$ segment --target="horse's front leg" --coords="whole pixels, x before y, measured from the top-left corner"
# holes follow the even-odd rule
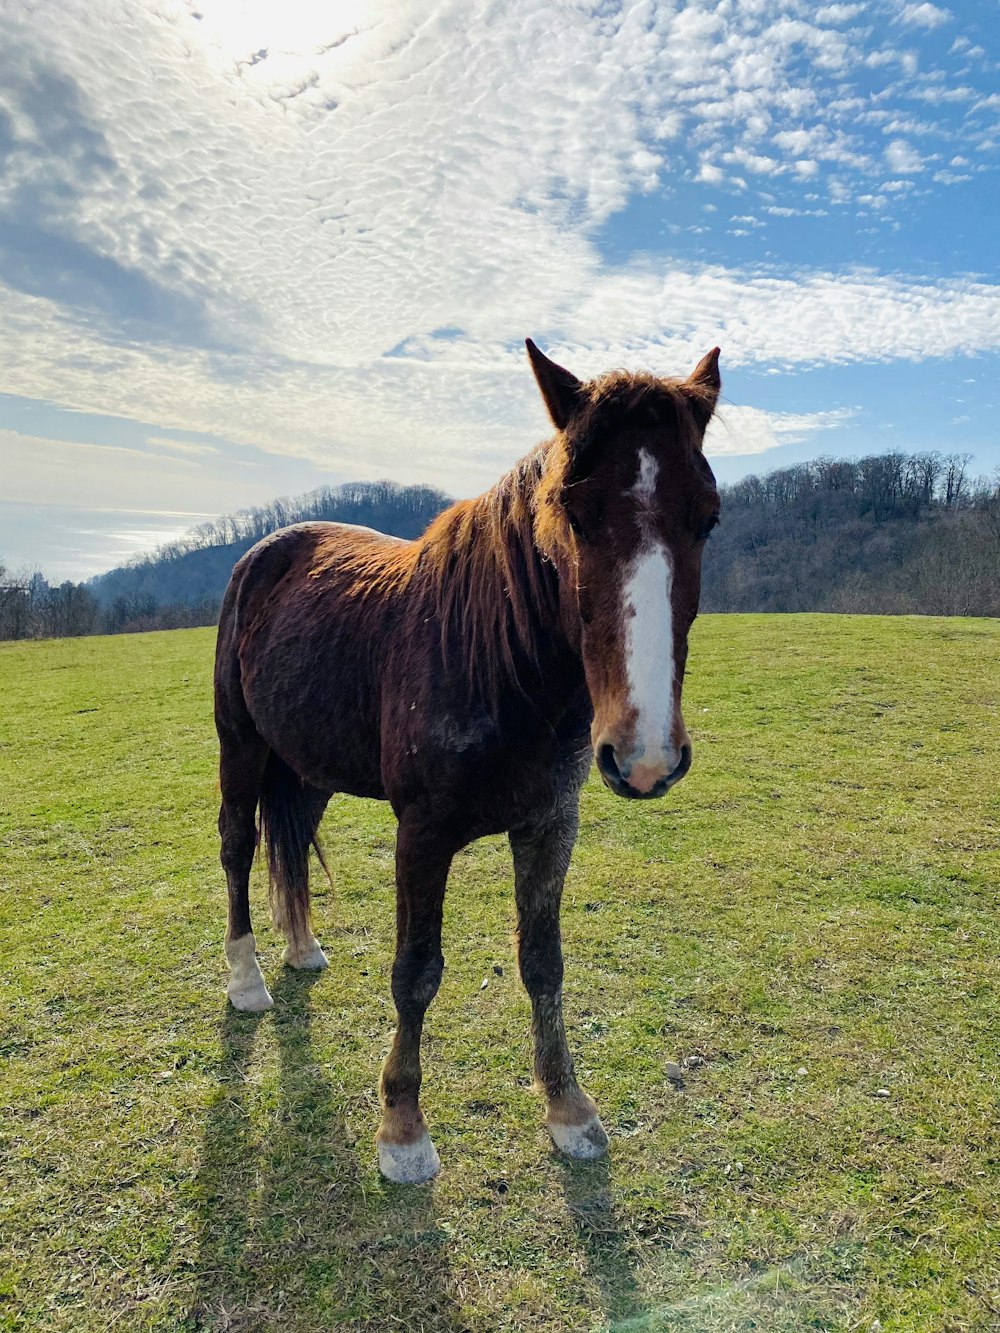
[[[441,1166],[418,1101],[421,1082],[420,1046],[424,1016],[440,985],[443,969],[441,942],[442,911],[447,876],[455,847],[438,832],[403,814],[398,832],[396,850],[397,912],[397,947],[392,973],[392,991],[397,1011],[397,1030],[382,1072],[380,1091],[383,1113],[377,1139],[379,1166],[384,1177],[399,1183],[415,1183],[431,1179]]]
[[[563,966],[559,919],[562,889],[578,827],[577,794],[571,796],[557,817],[543,824],[512,830],[509,836],[513,854],[518,922],[518,958],[521,976],[531,1001],[535,1076],[547,1100],[546,1124],[556,1147],[573,1158],[592,1158],[604,1155],[609,1141],[592,1099],[579,1087],[566,1039],[562,1009]]]

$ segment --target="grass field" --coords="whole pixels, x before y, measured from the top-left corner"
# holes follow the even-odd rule
[[[529,1077],[528,1005],[512,965],[512,876],[504,840],[485,840],[456,859],[446,911],[446,975],[426,1027],[424,1104],[444,1167],[432,1186],[387,1186],[375,1166],[376,1082],[391,1031],[392,815],[384,806],[337,798],[323,826],[336,886],[317,885],[318,930],[332,964],[319,978],[282,972],[256,874],[257,936],[276,1005],[266,1016],[237,1015],[224,1003],[224,883],[217,863],[215,745],[210,706],[211,631],[2,646],[0,672],[0,1327],[7,1330],[631,1330],[866,1330],[962,1333],[1000,1328],[1000,1000],[1000,805],[1000,622],[791,616],[706,618],[695,626],[685,712],[696,743],[692,775],[662,803],[622,803],[591,782],[563,913],[570,1040],[613,1140],[607,1163],[571,1166],[552,1153]],[[683,1066],[683,1087],[667,1079],[669,1062]]]

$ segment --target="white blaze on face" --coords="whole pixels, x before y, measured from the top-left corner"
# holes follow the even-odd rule
[[[674,663],[672,601],[672,566],[670,554],[662,542],[650,536],[639,550],[627,574],[623,591],[626,673],[630,704],[637,714],[633,752],[621,757],[627,766],[627,780],[639,790],[649,790],[658,779],[672,772],[680,758],[673,755],[672,739]],[[639,474],[631,492],[642,505],[652,502],[658,470],[656,460],[645,450],[639,452]]]

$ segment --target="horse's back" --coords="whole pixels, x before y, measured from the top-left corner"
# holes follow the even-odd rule
[[[390,565],[398,563],[400,555],[411,547],[411,543],[367,527],[334,522],[308,521],[282,528],[266,536],[249,549],[234,566],[220,616],[220,628],[232,621],[241,631],[259,616],[268,600],[281,583],[294,600],[297,579],[301,586],[336,596],[338,583],[353,582],[358,564],[371,568],[383,561]],[[273,610],[280,611],[281,605],[276,602]]]
[[[216,673],[217,704],[237,692],[258,732],[298,774],[318,787],[380,797],[379,687],[381,663],[394,615],[392,592],[412,544],[365,527],[325,522],[305,522],[272,533],[249,550],[235,566],[220,615]]]

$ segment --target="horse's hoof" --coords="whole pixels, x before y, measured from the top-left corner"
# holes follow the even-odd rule
[[[297,970],[323,970],[329,966],[328,960],[318,941],[313,940],[312,946],[302,953],[294,952],[291,945],[287,945],[282,954],[282,962]]]
[[[258,985],[246,988],[226,990],[231,1004],[237,1010],[243,1012],[263,1012],[273,1007],[274,1003],[273,999],[262,980]]]
[[[547,1127],[557,1150],[576,1160],[592,1160],[603,1156],[607,1153],[609,1142],[608,1136],[599,1118],[595,1116],[580,1126],[549,1121]]]
[[[427,1132],[413,1144],[395,1144],[377,1141],[379,1168],[386,1180],[401,1184],[414,1184],[430,1181],[440,1170],[440,1158]]]

